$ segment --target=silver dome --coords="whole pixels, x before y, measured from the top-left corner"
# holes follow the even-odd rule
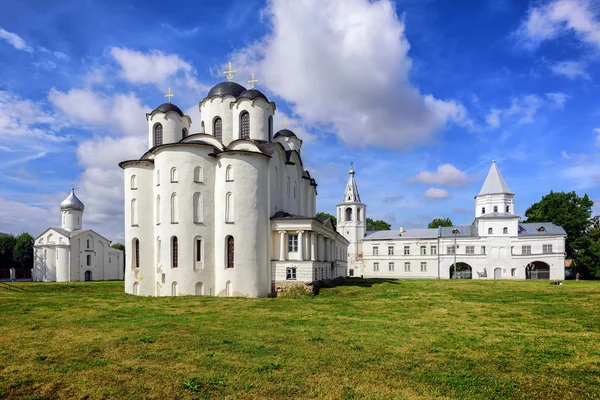
[[[84,205],[75,194],[74,192],[74,188],[72,188],[70,194],[60,205],[61,210],[69,210],[84,211]]]

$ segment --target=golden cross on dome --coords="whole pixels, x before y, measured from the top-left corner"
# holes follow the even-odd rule
[[[248,81],[248,82],[252,84],[252,89],[254,89],[254,86],[255,82],[258,82],[258,80],[256,80],[254,76],[256,75],[253,73],[252,74],[252,79]]]
[[[229,66],[228,70],[223,72],[225,74],[226,74],[228,81],[232,81],[233,77],[233,73],[237,72],[236,70],[232,70],[232,64],[230,61],[228,64]]]
[[[284,129],[287,128],[287,117],[285,116],[284,115],[283,122]]]
[[[170,87],[168,90],[168,93],[164,96],[168,98],[168,102],[171,103],[171,97],[175,95],[172,93],[171,92]]]

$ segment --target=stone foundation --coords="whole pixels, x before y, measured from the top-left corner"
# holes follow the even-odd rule
[[[287,292],[293,288],[300,288],[308,294],[313,295],[319,295],[320,288],[327,287],[332,287],[337,283],[335,282],[344,278],[339,277],[334,280],[330,279],[326,279],[318,281],[311,282],[293,281],[294,280],[274,281],[273,284],[273,297],[278,297]]]

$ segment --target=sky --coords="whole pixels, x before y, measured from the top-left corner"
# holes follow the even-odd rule
[[[177,1],[166,6],[162,1],[21,0],[4,5],[0,18],[0,232],[40,234],[48,226],[61,226],[59,205],[73,185],[86,207],[83,225],[115,241],[123,241],[123,173],[117,162],[140,157],[148,147],[145,114],[164,102],[169,87],[175,95],[171,100],[192,117],[191,133],[200,131],[198,105],[212,86],[222,81],[229,60],[237,71],[233,79],[247,87],[252,71],[258,81],[256,86],[278,105],[274,127],[282,127],[283,118],[303,141],[302,160],[318,184],[317,210],[333,214],[342,199],[350,165],[354,161],[358,187],[369,217],[390,222],[393,229],[425,227],[433,217],[450,217],[455,224],[470,224],[474,218],[474,200],[494,159],[515,197],[516,214],[523,216],[526,209],[550,191],[573,191],[600,200],[600,68],[600,0],[552,0],[529,2],[522,0],[287,0]]]

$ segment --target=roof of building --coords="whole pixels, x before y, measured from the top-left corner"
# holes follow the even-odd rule
[[[177,113],[183,118],[184,114],[180,108],[174,104],[172,103],[164,103],[160,105],[153,111],[159,111],[163,113],[166,113],[170,111],[173,111]]]
[[[274,138],[276,138],[280,136],[287,137],[297,137],[295,133],[290,130],[287,129],[283,129],[274,134]]]
[[[314,217],[303,216],[291,214],[283,211],[279,211],[273,215],[270,219],[311,219]],[[318,217],[315,218],[319,219]]]
[[[349,178],[346,187],[343,199],[342,198],[342,203],[361,203],[359,192],[357,186],[354,176],[355,175],[355,171],[352,163],[349,172]]]
[[[69,195],[60,205],[61,210],[69,210],[84,211],[84,204],[77,197],[74,192],[74,188],[71,188],[71,192]]]
[[[209,98],[213,96],[231,95],[236,98],[245,91],[247,91],[245,87],[235,82],[231,81],[225,81],[227,82],[222,82],[216,85],[209,90],[207,97]]]
[[[548,222],[541,222],[537,223],[519,223],[519,236],[539,236],[562,235],[566,235],[565,230],[561,227],[552,223]]]
[[[256,89],[249,89],[244,91],[237,97],[238,99],[243,98],[251,99],[252,100],[258,98],[262,98],[266,101],[268,102],[269,101],[267,97],[260,91]]]
[[[476,225],[466,225],[464,226],[442,227],[438,227],[440,237],[455,237],[478,237],[478,231]],[[454,232],[455,230],[459,231],[455,234]]]
[[[478,195],[497,194],[512,194],[500,172],[494,160],[482,187]]]
[[[401,231],[399,230],[371,231],[367,231],[364,239],[369,240],[383,240],[388,239],[411,238],[437,238],[438,233],[438,229],[424,229],[413,229]]]
[[[508,213],[504,213],[494,212],[496,213],[492,213],[484,214],[477,218],[482,219],[503,219],[520,218],[519,216],[512,214]]]

